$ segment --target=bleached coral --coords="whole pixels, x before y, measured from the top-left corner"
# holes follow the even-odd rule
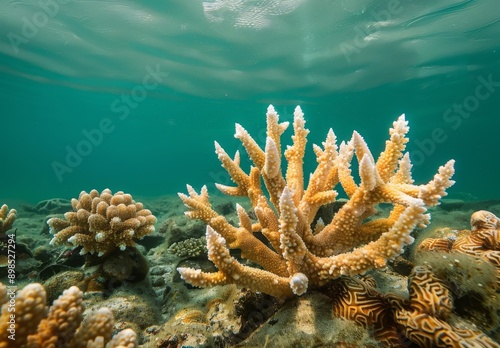
[[[302,111],[298,106],[294,114],[292,144],[283,152],[287,163],[285,177],[282,172],[281,137],[288,126],[287,122],[279,123],[276,111],[270,106],[267,113],[267,136],[265,148],[261,149],[257,143],[241,125],[237,124],[235,137],[241,141],[253,164],[248,174],[241,168],[239,151],[232,159],[216,141],[216,154],[237,187],[230,187],[218,184],[217,189],[230,196],[248,196],[258,221],[253,222],[245,210],[237,204],[239,227],[232,226],[225,218],[212,209],[206,186],[198,193],[188,184],[188,195],[180,193],[180,197],[189,210],[186,215],[191,218],[203,220],[208,225],[206,235],[209,259],[220,269],[214,274],[188,268],[178,268],[183,279],[196,286],[212,286],[232,283],[280,297],[285,297],[303,293],[309,288],[322,285],[339,276],[358,274],[370,269],[384,267],[387,261],[401,254],[404,246],[414,242],[411,233],[417,226],[425,226],[430,220],[425,207],[438,204],[446,189],[453,185],[454,161],[450,161],[440,168],[432,180],[423,185],[414,185],[411,176],[411,163],[408,153],[404,153],[409,127],[404,115],[394,122],[385,148],[376,162],[362,136],[354,132],[351,140],[337,147],[335,134],[330,128],[322,147],[313,145],[318,165],[309,178],[307,188],[304,181],[303,164],[308,133]],[[337,194],[335,188],[339,183],[350,198],[327,225],[317,224],[314,230],[311,226],[319,207],[335,201]],[[241,256],[259,265],[263,269],[244,265],[231,255],[228,249],[241,249]],[[394,207],[388,217],[374,218],[379,203],[391,203]],[[355,182],[350,169],[354,154],[358,159],[360,183]],[[268,242],[262,242],[254,232],[261,232]],[[265,189],[260,185],[263,180]]]
[[[74,211],[65,213],[65,219],[52,218],[47,221],[51,233],[55,235],[49,244],[55,245],[70,244],[83,247],[80,253],[97,253],[100,257],[117,249],[124,250],[128,247],[135,246],[136,241],[155,231],[156,218],[149,209],[144,209],[142,203],[134,201],[131,195],[119,191],[113,195],[108,188],[99,193],[96,189],[89,192],[82,191],[77,199],[70,200]]]

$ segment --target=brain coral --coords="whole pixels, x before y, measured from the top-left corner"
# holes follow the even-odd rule
[[[70,200],[74,211],[63,214],[66,219],[52,218],[47,221],[51,233],[55,235],[49,244],[54,245],[71,244],[75,246],[82,246],[81,254],[96,253],[100,256],[106,255],[118,248],[123,251],[128,247],[134,247],[136,241],[155,231],[156,218],[149,209],[144,209],[142,203],[134,201],[131,195],[120,191],[113,194],[108,188],[99,193],[96,189],[89,192],[82,191],[77,199]]]

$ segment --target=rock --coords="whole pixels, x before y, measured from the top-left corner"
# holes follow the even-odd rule
[[[85,276],[83,272],[74,270],[72,271],[65,271],[61,273],[56,274],[48,279],[43,283],[47,294],[47,303],[51,303],[61,295],[64,291],[72,286],[76,286],[80,288],[80,290],[85,291],[86,286],[82,286]]]
[[[145,257],[135,248],[128,248],[124,251],[118,250],[107,256],[102,261],[102,274],[108,279],[112,281],[122,283],[126,282],[131,283],[135,283],[143,280],[147,275],[149,271],[149,264]]]

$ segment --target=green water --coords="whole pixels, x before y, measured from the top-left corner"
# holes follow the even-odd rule
[[[495,199],[500,197],[499,175],[500,77],[500,6],[496,0],[419,2],[415,0],[387,1],[190,1],[136,2],[128,1],[0,1],[0,99],[2,166],[0,172],[0,202],[36,201],[55,197],[72,198],[84,190],[111,188],[140,196],[156,196],[184,191],[186,182],[197,188],[206,183],[213,192],[213,182],[229,183],[214,153],[213,140],[217,140],[230,154],[242,147],[234,137],[234,123],[241,123],[263,145],[266,107],[272,103],[284,121],[292,121],[294,106],[301,104],[310,132],[305,171],[312,171],[315,161],[310,144],[322,142],[331,126],[340,140],[348,140],[355,129],[364,136],[375,156],[382,150],[392,122],[403,112],[411,124],[409,149],[414,163],[413,174],[418,183],[429,180],[440,165],[453,157],[456,161],[456,183],[449,195],[474,199]]]

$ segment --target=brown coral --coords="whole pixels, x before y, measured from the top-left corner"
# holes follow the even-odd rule
[[[117,249],[124,250],[128,247],[134,247],[136,241],[153,232],[156,219],[149,209],[143,209],[143,203],[135,202],[130,194],[126,194],[120,191],[113,195],[108,188],[99,193],[96,189],[89,192],[82,191],[77,199],[70,200],[74,211],[65,213],[65,219],[52,218],[47,221],[51,232],[54,236],[50,243],[54,245],[71,244],[75,246],[82,246],[81,254],[96,253],[101,257]]]
[[[304,294],[308,287],[322,285],[342,275],[360,274],[370,269],[384,267],[387,261],[401,254],[404,246],[412,243],[411,232],[418,226],[424,226],[428,221],[426,206],[436,205],[453,183],[454,161],[450,161],[439,169],[433,180],[424,185],[414,185],[411,176],[411,165],[408,153],[404,153],[409,128],[403,115],[393,123],[385,149],[376,161],[362,137],[356,131],[349,142],[341,144],[338,151],[334,132],[330,129],[322,147],[313,145],[318,165],[310,177],[306,188],[303,172],[303,164],[308,131],[300,107],[296,108],[294,115],[292,143],[283,154],[287,162],[286,175],[282,173],[281,137],[289,123],[279,123],[274,107],[269,106],[267,116],[267,137],[265,148],[261,148],[243,127],[237,124],[235,137],[241,140],[253,164],[248,174],[241,169],[239,151],[232,159],[216,141],[216,153],[224,168],[236,184],[236,188],[217,184],[218,189],[227,195],[248,197],[258,220],[255,224],[244,209],[238,205],[239,227],[233,226],[211,207],[207,190],[204,186],[199,194],[188,185],[188,195],[180,193],[180,197],[189,210],[186,216],[202,220],[208,225],[206,234],[209,257],[219,270],[216,274],[188,268],[178,268],[183,279],[196,286],[212,286],[232,283],[280,297]],[[318,223],[314,230],[310,227],[319,208],[336,200],[337,193],[334,189],[339,182],[350,199],[335,215],[329,224]],[[244,265],[230,255],[229,249],[241,248],[241,255],[264,269]],[[390,203],[395,207],[387,217],[375,219],[376,207],[382,203]],[[350,167],[354,154],[358,159],[360,184],[352,177]],[[254,235],[259,230],[267,239],[266,244]]]
[[[88,315],[82,323],[84,308],[82,302],[83,294],[78,288],[73,286],[65,291],[48,310],[45,291],[41,284],[34,283],[26,286],[15,295],[10,296],[13,303],[7,302],[2,307],[2,314],[0,318],[0,348],[15,347],[41,348],[64,347],[72,348],[87,347],[103,348],[124,347],[130,348],[137,347],[136,333],[130,329],[119,332],[115,337],[111,338],[114,325],[114,319],[110,309],[103,308],[94,313]],[[0,290],[6,288],[0,282]],[[15,311],[9,310],[14,307]]]
[[[429,269],[422,267],[415,267],[409,279],[409,299],[393,294],[383,294],[374,289],[374,282],[350,277],[343,277],[330,284],[327,294],[333,299],[333,311],[337,316],[351,320],[362,326],[372,328],[376,339],[389,347],[405,347],[409,345],[401,338],[405,337],[420,347],[445,347],[449,348],[472,347],[500,347],[490,338],[481,331],[476,329],[464,329],[464,323],[460,323],[460,318],[451,319],[453,305],[449,290]],[[458,325],[453,325],[448,322],[453,322]]]
[[[429,238],[425,239],[419,244],[418,249],[421,250],[431,251],[435,250],[448,252],[451,251],[458,251],[489,262],[497,269],[497,287],[500,288],[500,219],[492,213],[487,211],[481,210],[472,214],[471,219],[471,229],[467,234],[466,231],[462,231],[463,236],[451,241],[447,238]]]
[[[376,339],[388,347],[403,347],[393,316],[390,304],[375,288],[374,278],[360,279],[352,277],[341,277],[329,286],[327,293],[332,299],[333,303],[333,311],[336,316],[353,321],[366,328],[371,328]]]
[[[401,300],[393,296],[392,301],[396,321],[407,338],[421,347],[446,347],[450,348],[471,347],[500,347],[500,346],[482,332],[476,329],[464,329],[453,326],[447,322],[450,317],[452,308],[452,300],[449,291],[443,283],[433,275],[431,271],[424,267],[415,267],[409,281],[409,301]]]

